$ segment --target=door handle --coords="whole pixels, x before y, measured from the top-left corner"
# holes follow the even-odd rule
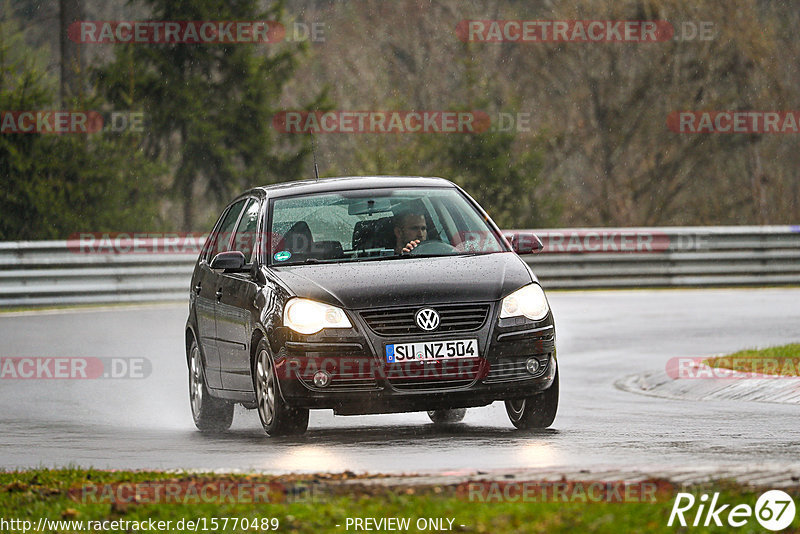
[[[194,287],[194,291],[197,295],[198,294],[201,292],[201,284],[199,281]]]
[[[223,295],[222,289],[221,288],[216,291],[216,297],[218,301],[221,300],[221,299]]]

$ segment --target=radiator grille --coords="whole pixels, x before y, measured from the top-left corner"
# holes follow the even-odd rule
[[[371,330],[380,335],[387,336],[392,336],[414,334],[436,334],[452,332],[463,332],[476,330],[482,327],[486,320],[490,309],[490,304],[455,304],[390,308],[375,310],[362,311],[361,315]],[[415,315],[422,307],[434,309],[440,315],[440,325],[436,330],[426,331],[419,328],[415,321]]]

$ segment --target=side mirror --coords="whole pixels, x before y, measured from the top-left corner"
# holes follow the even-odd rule
[[[516,232],[512,234],[506,234],[506,237],[510,243],[514,252],[520,255],[538,253],[542,251],[544,247],[543,243],[534,233],[528,232]]]
[[[223,270],[227,272],[240,272],[243,270],[246,263],[245,257],[243,253],[239,251],[230,251],[217,254],[211,261],[210,268],[214,270]]]

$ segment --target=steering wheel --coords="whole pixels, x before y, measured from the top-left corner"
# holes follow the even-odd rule
[[[409,253],[410,255],[425,254],[441,254],[446,255],[458,250],[455,247],[443,241],[436,239],[432,240],[426,240],[421,242],[413,249]]]

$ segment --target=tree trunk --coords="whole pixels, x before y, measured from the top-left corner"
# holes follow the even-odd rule
[[[60,95],[61,107],[65,106],[69,99],[80,94],[84,72],[84,64],[82,50],[82,44],[71,40],[68,35],[68,29],[71,24],[84,19],[83,0],[59,0],[60,10],[60,72],[61,76],[60,85]]]

